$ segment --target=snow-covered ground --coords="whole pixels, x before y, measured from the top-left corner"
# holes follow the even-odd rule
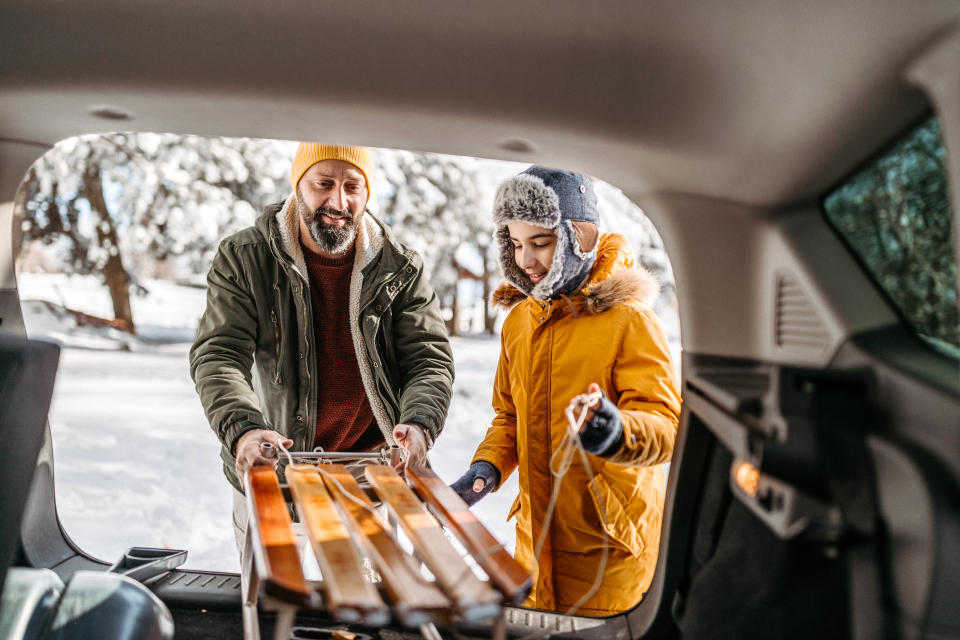
[[[57,508],[65,531],[86,553],[111,562],[131,545],[189,549],[187,567],[229,571],[239,571],[230,516],[232,490],[222,475],[218,441],[209,428],[189,375],[187,353],[205,303],[205,291],[161,281],[145,281],[149,294],[131,299],[139,336],[111,330],[76,327],[70,316],[61,312],[63,306],[103,317],[113,317],[107,292],[96,278],[22,273],[17,279],[29,336],[52,339],[63,346],[50,418],[54,449]],[[456,369],[454,396],[445,428],[430,456],[435,469],[444,480],[450,483],[462,474],[493,416],[490,399],[499,346],[496,337],[460,337],[452,340]],[[515,473],[501,490],[478,503],[473,510],[500,540],[513,547],[513,525],[504,521],[518,487]],[[679,336],[675,318],[663,318],[676,352]]]

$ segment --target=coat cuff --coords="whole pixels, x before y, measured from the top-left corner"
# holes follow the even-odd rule
[[[236,422],[230,425],[225,429],[222,441],[230,452],[232,456],[236,457],[236,446],[238,441],[243,434],[255,429],[270,429],[261,421],[257,421],[249,419],[245,419]]]
[[[432,418],[421,411],[405,411],[397,423],[414,424],[422,429],[426,438],[428,448],[432,448],[436,436],[440,432],[442,424],[438,424]]]
[[[419,427],[423,432],[428,449],[432,448],[434,444],[434,440],[429,428],[423,424],[415,420],[410,420],[405,423],[410,424]]]

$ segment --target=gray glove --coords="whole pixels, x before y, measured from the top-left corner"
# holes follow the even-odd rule
[[[470,466],[465,474],[449,486],[470,506],[474,504],[496,487],[500,481],[499,471],[491,463],[484,461],[477,461]],[[474,491],[473,485],[477,478],[484,480],[484,488],[478,492]]]
[[[580,434],[580,440],[585,450],[592,454],[600,456],[610,456],[619,449],[623,441],[623,431],[621,419],[618,409],[604,394],[600,406],[595,411],[593,418],[585,424]]]

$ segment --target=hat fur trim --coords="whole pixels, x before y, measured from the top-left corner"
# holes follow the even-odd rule
[[[561,217],[558,195],[538,177],[529,174],[521,173],[501,184],[496,193],[494,204],[493,220],[496,227],[501,227],[513,221],[521,221],[548,229],[554,229],[559,224]]]

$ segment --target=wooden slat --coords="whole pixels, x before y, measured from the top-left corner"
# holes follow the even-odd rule
[[[295,467],[287,466],[286,477],[298,512],[305,525],[321,570],[327,609],[337,619],[346,622],[360,622],[374,626],[383,625],[389,622],[389,610],[373,584],[365,579],[365,571],[362,560],[352,542],[350,534],[320,476],[313,467]]]
[[[500,611],[501,595],[475,575],[444,534],[438,523],[420,502],[404,481],[390,466],[366,466],[365,475],[379,496],[395,515],[412,543],[418,555],[436,577],[437,581],[454,603],[459,614],[466,620],[477,620],[496,616]]]
[[[296,547],[296,537],[293,531],[291,519],[282,495],[276,473],[271,466],[254,466],[245,474],[245,484],[249,513],[255,565],[264,589],[267,594],[293,604],[306,605],[315,604],[315,594],[305,581]]]
[[[400,548],[388,532],[388,527],[373,511],[374,505],[352,475],[342,464],[320,464],[316,467],[321,473],[327,489],[339,505],[347,524],[352,527],[357,541],[375,562],[390,600],[402,623],[412,628],[431,622],[445,622],[449,619],[450,601],[437,586],[426,580],[412,564],[413,559]]]
[[[432,470],[424,467],[411,466],[406,469],[406,475],[423,501],[432,507],[448,529],[454,531],[460,541],[487,574],[492,582],[504,595],[509,602],[518,605],[523,602],[529,593],[532,585],[532,577],[502,546],[470,510],[469,506]]]

